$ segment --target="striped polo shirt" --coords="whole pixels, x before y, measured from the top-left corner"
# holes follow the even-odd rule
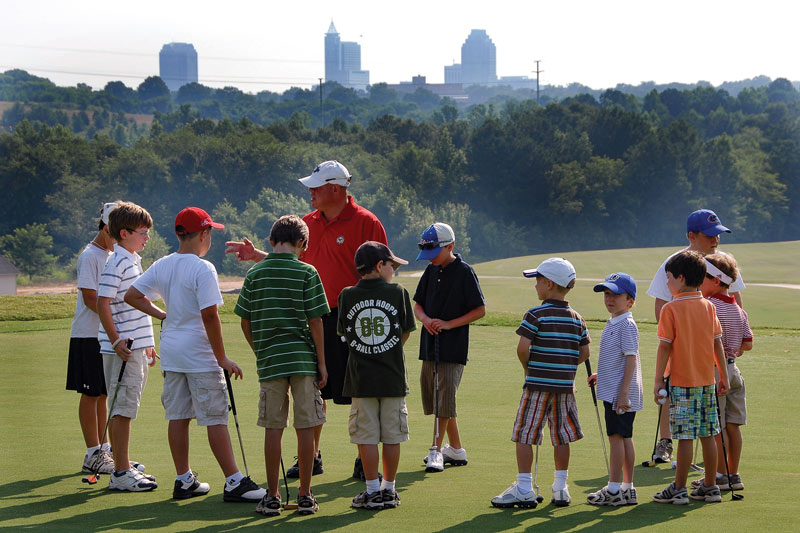
[[[753,338],[753,333],[750,327],[747,313],[738,305],[732,296],[720,294],[709,296],[709,300],[713,303],[722,328],[722,340],[726,358],[730,360],[736,358],[743,342],[752,342]]]
[[[125,292],[142,273],[141,260],[139,255],[126,249],[119,244],[115,244],[113,253],[106,263],[98,285],[98,297],[105,297],[110,298],[110,308],[117,333],[121,338],[133,338],[134,342],[131,349],[140,349],[154,346],[153,330],[151,317],[127,304],[124,300]],[[101,353],[114,354],[115,350],[111,346],[109,339],[101,323],[99,328],[98,337],[101,347]]]
[[[639,334],[638,329],[631,313],[627,312],[607,320],[601,338],[597,366],[597,377],[596,390],[598,399],[614,404],[615,408],[629,356],[635,361],[635,370],[628,389],[628,398],[631,404],[630,411],[640,411],[643,406],[643,397],[641,367],[639,355]]]
[[[525,382],[525,387],[532,390],[561,393],[572,393],[579,354],[579,347],[588,344],[590,340],[588,330],[582,317],[570,307],[566,301],[547,299],[540,305],[529,310],[515,333],[530,340],[531,344]]]
[[[234,311],[239,317],[250,321],[259,381],[264,381],[296,375],[317,375],[316,349],[308,326],[308,320],[326,314],[330,311],[320,277],[314,267],[300,261],[292,253],[272,253],[248,271]]]

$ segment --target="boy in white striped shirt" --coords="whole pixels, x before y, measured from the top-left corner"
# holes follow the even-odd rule
[[[603,292],[605,305],[611,316],[602,332],[596,373],[589,377],[589,382],[596,382],[598,399],[603,401],[605,409],[605,418],[611,453],[608,485],[586,497],[590,504],[608,506],[633,505],[638,503],[633,481],[635,454],[632,432],[635,415],[643,407],[643,394],[640,361],[638,351],[638,329],[630,311],[635,302],[636,292],[636,282],[629,274],[615,272],[593,288],[595,292]]]

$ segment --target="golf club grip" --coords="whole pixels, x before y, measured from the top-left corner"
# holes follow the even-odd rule
[[[587,377],[591,377],[592,373],[591,364],[589,359],[585,360],[585,364],[587,372]],[[595,406],[597,406],[597,401],[595,389],[594,384],[590,384],[590,388],[593,400]]]
[[[123,377],[124,371],[126,367],[127,361],[123,360],[121,366],[117,382],[118,384],[122,382],[121,381]],[[133,344],[134,340],[134,339],[130,338],[126,340],[126,347],[130,350]]]
[[[232,386],[229,373],[227,370],[224,370],[224,374],[231,404],[231,409],[235,417],[237,414]]]

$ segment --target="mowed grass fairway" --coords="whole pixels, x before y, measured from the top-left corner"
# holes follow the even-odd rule
[[[208,447],[204,429],[191,425],[191,462],[201,479],[212,484],[209,496],[178,502],[170,500],[174,474],[160,399],[163,381],[155,366],[149,377],[138,419],[132,425],[131,455],[159,479],[159,488],[149,493],[112,493],[107,490],[108,476],[92,487],[81,483],[80,467],[84,448],[77,418],[77,394],[64,390],[70,318],[21,320],[38,316],[71,316],[75,295],[0,298],[0,370],[0,530],[96,531],[100,530],[223,531],[290,526],[298,530],[475,531],[517,531],[532,528],[549,531],[695,530],[796,531],[796,489],[800,484],[797,384],[800,376],[800,307],[797,290],[750,285],[744,293],[745,306],[755,327],[755,349],[738,360],[748,387],[748,425],[743,429],[744,447],[741,469],[745,500],[733,503],[725,492],[721,504],[662,505],[651,502],[651,496],[670,482],[675,472],[666,465],[635,469],[640,505],[617,508],[589,506],[585,495],[605,485],[607,478],[597,421],[582,367],[577,374],[579,412],[585,438],[572,446],[569,482],[573,504],[561,509],[549,504],[553,471],[552,448],[547,437],[540,451],[538,483],[546,501],[535,510],[493,509],[488,502],[516,478],[516,462],[510,432],[521,390],[523,371],[516,357],[516,326],[524,310],[537,303],[532,282],[519,276],[522,269],[535,267],[543,256],[496,261],[477,266],[490,313],[471,330],[470,358],[459,393],[459,421],[470,464],[465,467],[449,467],[441,474],[426,474],[421,465],[431,439],[433,420],[422,415],[419,393],[418,331],[405,346],[409,378],[410,441],[402,445],[398,489],[403,504],[397,509],[377,512],[350,509],[350,500],[365,487],[350,477],[356,451],[347,434],[348,407],[330,405],[322,445],[325,473],[312,479],[320,507],[318,515],[302,518],[292,511],[271,519],[254,513],[255,505],[222,503],[223,477]],[[245,368],[245,380],[233,383],[250,474],[260,484],[265,483],[262,428],[256,427],[258,388],[253,357],[239,329],[238,318],[231,314],[234,298],[227,295],[223,316],[225,341],[229,356]],[[640,343],[646,408],[637,415],[634,431],[638,465],[651,456],[658,407],[649,399],[657,344],[652,316],[653,300],[644,294],[649,282],[639,282],[640,296],[633,313],[640,325]],[[798,242],[726,246],[740,260],[746,282],[800,284]],[[601,278],[612,271],[626,270],[639,279],[649,279],[662,260],[676,248],[554,254],[574,261],[580,279]],[[596,367],[597,350],[606,315],[600,295],[592,292],[593,282],[581,280],[569,299],[588,321],[592,338],[592,367]],[[296,442],[291,427],[284,433],[284,456],[287,468],[293,461]],[[229,427],[239,466],[244,471],[232,416]],[[398,279],[413,294],[415,277],[404,275]],[[293,501],[297,495],[297,481],[289,482]]]

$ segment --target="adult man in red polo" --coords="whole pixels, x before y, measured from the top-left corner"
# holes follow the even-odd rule
[[[355,268],[354,260],[355,252],[362,243],[370,240],[388,244],[384,227],[375,215],[355,202],[352,196],[346,193],[352,178],[346,167],[337,161],[325,161],[317,166],[310,175],[298,180],[309,189],[313,211],[302,218],[309,227],[309,245],[299,259],[314,266],[320,275],[331,312],[323,317],[325,359],[329,377],[326,385],[322,390],[323,400],[332,399],[335,404],[351,404],[351,398],[342,396],[342,391],[347,363],[348,349],[336,332],[338,316],[338,296],[343,288],[356,285],[360,277]],[[238,259],[260,261],[267,253],[255,249],[250,241],[246,239],[242,242],[228,242],[226,252],[235,253]],[[315,432],[315,447],[316,455],[313,474],[323,472],[319,445],[322,428],[321,424]],[[357,459],[353,477],[362,477],[360,459]],[[287,473],[288,477],[296,477],[295,468],[291,467]]]

